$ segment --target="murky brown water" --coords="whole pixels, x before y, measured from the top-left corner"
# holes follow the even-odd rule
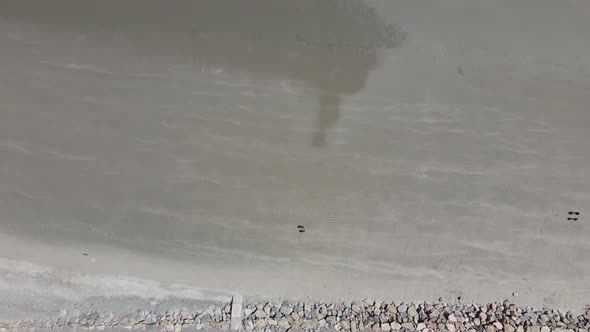
[[[525,300],[560,303],[581,301],[590,291],[583,281],[587,274],[590,228],[586,219],[590,185],[589,123],[590,79],[587,8],[576,2],[503,2],[497,5],[454,0],[442,5],[423,1],[167,1],[103,1],[91,3],[59,0],[53,1],[3,1],[0,13],[0,232],[60,247],[108,246],[174,259],[214,271],[221,266],[234,266],[236,270],[252,276],[262,269],[280,290],[270,294],[335,296],[384,293],[388,296],[419,297],[461,293],[479,299],[519,292]],[[255,281],[226,277],[231,287],[255,294],[266,293]],[[565,216],[572,209],[583,213],[578,223],[567,223]],[[295,278],[305,289],[289,287]],[[566,284],[564,295],[551,295]],[[298,224],[306,226],[306,233],[298,233]]]

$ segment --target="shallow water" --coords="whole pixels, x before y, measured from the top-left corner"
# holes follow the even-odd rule
[[[464,298],[488,301],[518,291],[523,302],[576,306],[590,295],[586,276],[590,273],[588,207],[590,184],[589,130],[590,74],[588,8],[580,2],[531,1],[490,3],[453,0],[444,4],[421,1],[257,1],[248,5],[224,1],[125,1],[102,1],[90,7],[79,6],[79,1],[5,1],[0,16],[0,233],[58,248],[71,248],[76,257],[96,245],[169,259],[210,271],[224,270],[227,287],[254,295],[307,296],[383,296],[408,298],[463,294]],[[115,269],[116,256],[101,271],[192,283],[194,275],[155,276],[141,268]],[[38,261],[40,256],[24,254],[24,243],[3,256]],[[199,279],[199,288],[221,290],[219,284]],[[578,220],[567,220],[569,211],[581,212]],[[266,280],[276,289],[269,292],[257,279]],[[67,268],[84,271],[88,267],[71,263]],[[46,256],[43,263],[54,265]]]

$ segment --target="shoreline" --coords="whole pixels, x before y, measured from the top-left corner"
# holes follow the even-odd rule
[[[424,302],[439,299],[483,304],[473,313],[467,306],[450,310],[458,321],[447,327],[448,314],[436,317],[436,329],[515,332],[548,332],[525,329],[523,317],[530,313],[530,327],[545,315],[549,328],[587,332],[587,316],[574,322],[590,300],[590,225],[587,218],[590,199],[590,111],[590,58],[579,55],[590,53],[590,7],[579,1],[528,0],[499,2],[459,0],[433,2],[372,0],[264,0],[232,5],[216,0],[123,1],[103,0],[88,8],[76,0],[8,1],[0,13],[0,279],[0,321],[56,326],[61,315],[80,320],[104,317],[129,328],[128,310],[158,315],[158,327],[176,330],[181,308],[190,309],[187,329],[208,306],[223,308],[238,293],[246,301],[304,301],[295,317],[262,317],[266,305],[244,324],[263,330],[285,318],[291,328],[361,328],[398,329],[423,329],[420,319],[431,318]],[[482,325],[479,308],[508,298],[518,304],[514,323],[504,326],[506,315]],[[353,299],[396,300],[395,312],[388,305],[354,319]],[[305,301],[343,306],[322,318],[307,318]],[[565,311],[561,314],[526,312],[525,306]],[[473,325],[467,328],[453,311],[461,312]]]
[[[322,268],[318,265],[270,264],[263,260],[238,263],[232,260],[212,262],[197,260],[191,261],[178,259],[178,255],[159,256],[112,246],[70,243],[63,242],[58,246],[22,237],[0,234],[0,250],[6,254],[0,261],[0,321],[10,319],[34,319],[47,317],[53,308],[64,308],[81,305],[95,299],[124,298],[137,298],[145,301],[149,297],[158,299],[173,298],[188,298],[198,301],[229,302],[234,294],[241,294],[246,299],[270,300],[275,299],[289,299],[301,301],[314,300],[330,303],[341,300],[349,301],[368,297],[377,300],[390,300],[412,302],[437,299],[455,299],[460,296],[465,302],[488,303],[511,297],[514,292],[518,293],[516,300],[520,306],[555,308],[561,310],[580,311],[587,303],[584,288],[541,282],[534,283],[504,278],[500,274],[491,285],[481,279],[467,280],[461,285],[454,286],[443,281],[454,277],[447,272],[429,282],[425,274],[418,278],[407,279],[382,276],[360,271],[345,271]],[[104,308],[114,310],[107,301],[102,301]],[[561,287],[561,292],[551,291]],[[16,252],[10,248],[22,248]],[[469,288],[477,284],[478,289]]]

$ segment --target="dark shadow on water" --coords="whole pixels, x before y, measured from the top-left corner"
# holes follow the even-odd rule
[[[318,91],[319,94],[318,99],[318,103],[319,109],[316,122],[316,128],[312,143],[313,146],[322,146],[326,145],[327,139],[327,132],[338,120],[339,116],[340,96],[336,94],[330,94],[324,91]]]
[[[381,50],[398,47],[406,37],[404,32],[382,21],[373,9],[360,0],[254,0],[250,1],[214,0],[0,0],[0,18],[52,25],[61,28],[74,28],[87,34],[91,43],[93,35],[105,36],[110,34],[147,54],[161,54],[191,58],[196,65],[221,66],[253,74],[292,80],[313,89],[318,99],[318,112],[312,145],[319,147],[327,144],[329,131],[339,119],[341,97],[362,91],[370,72],[378,64],[378,55]]]

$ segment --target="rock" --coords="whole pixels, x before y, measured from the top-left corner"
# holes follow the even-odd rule
[[[215,321],[221,321],[222,319],[222,312],[221,308],[216,308],[214,311],[214,317]]]
[[[398,316],[402,321],[407,322],[408,314],[405,312],[401,312],[403,313],[399,313]]]
[[[351,306],[351,310],[356,313],[358,313],[362,311],[363,309],[363,305],[357,302],[352,302]]]
[[[506,301],[479,306],[456,303],[449,304],[435,303],[400,304],[365,301],[354,301],[356,312],[343,303],[324,304],[320,303],[291,304],[287,302],[280,304],[268,302],[247,305],[244,310],[243,325],[246,332],[254,330],[273,332],[287,332],[287,330],[302,330],[315,331],[321,329],[334,329],[344,331],[356,331],[369,328],[389,332],[431,331],[470,332],[587,332],[590,325],[590,309],[581,314],[548,309],[536,310],[527,307],[521,308]],[[230,313],[228,311],[229,305],[216,307],[212,306],[199,314],[184,308],[165,312],[145,311],[137,311],[99,314],[93,311],[81,313],[77,310],[64,311],[56,320],[47,319],[0,322],[0,331],[27,330],[40,328],[51,329],[70,328],[74,329],[103,330],[111,328],[125,328],[134,330],[152,329],[171,332],[186,328],[198,330],[207,329],[216,329],[229,330]]]
[[[482,323],[485,323],[487,320],[487,314],[483,312],[480,312],[479,317]]]
[[[282,328],[289,328],[290,326],[290,325],[286,317],[283,317],[278,320],[278,326]]]
[[[406,322],[408,323],[404,323],[400,326],[402,326],[402,328],[410,329],[411,330],[415,330],[415,327],[413,323]]]
[[[265,318],[267,315],[265,311],[263,310],[256,310],[254,313],[255,317],[259,319]]]
[[[340,328],[344,330],[349,330],[350,328],[350,322],[346,320],[341,320],[339,323]]]
[[[315,319],[311,319],[313,320],[309,320],[305,321],[305,328],[308,330],[313,330],[317,329],[318,325],[318,321]]]
[[[435,319],[439,317],[440,313],[437,309],[432,309],[428,315],[430,319]]]
[[[285,305],[285,304],[281,307],[280,312],[280,313],[286,316],[291,314],[293,312],[293,308],[289,305]]]
[[[475,318],[474,317],[473,322],[475,326],[480,326],[481,324],[481,322],[479,318]]]
[[[208,314],[203,314],[205,315],[201,315],[200,320],[203,323],[209,322],[211,320],[211,316]]]
[[[257,321],[256,319],[255,326],[257,329],[261,329],[266,326],[267,323],[266,322],[264,319],[258,319]]]
[[[407,310],[407,311],[409,318],[415,322],[417,322],[419,318],[419,317],[418,313],[416,309],[412,304]]]
[[[180,314],[180,316],[183,320],[194,319],[195,315],[194,315],[187,309],[181,309]]]

